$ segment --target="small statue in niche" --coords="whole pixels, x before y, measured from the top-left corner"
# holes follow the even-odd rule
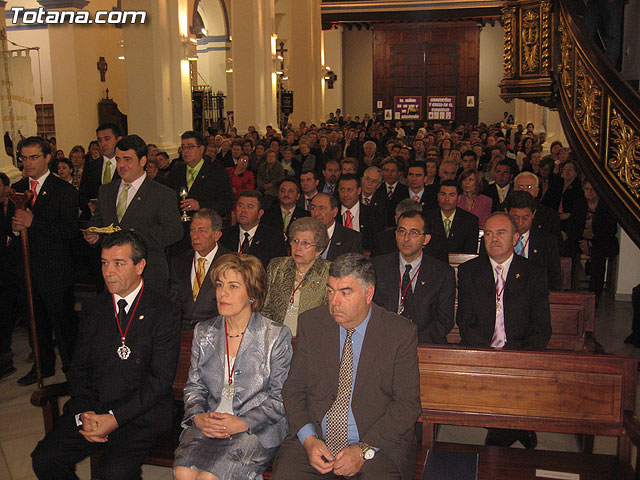
[[[108,65],[104,57],[100,56],[99,60],[97,63],[97,70],[100,72],[101,82],[105,82],[106,80],[106,73],[108,69]]]

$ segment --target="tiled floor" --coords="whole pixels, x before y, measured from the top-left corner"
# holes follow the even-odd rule
[[[35,387],[21,387],[16,384],[16,380],[26,373],[30,367],[26,360],[29,352],[26,329],[20,328],[15,331],[13,342],[17,372],[0,382],[0,480],[19,480],[35,478],[31,468],[30,453],[44,434],[41,411],[30,405],[29,398]],[[623,340],[630,331],[631,319],[631,304],[624,302],[610,302],[604,298],[597,311],[596,330],[596,338],[608,353],[640,357],[640,350],[624,344]],[[482,443],[485,433],[484,429],[445,426],[440,429],[439,440],[466,443]],[[567,451],[577,451],[575,436],[543,433],[538,433],[538,448]],[[172,479],[171,470],[167,468],[144,466],[143,471],[143,479],[148,480]],[[596,453],[615,453],[616,444],[612,438],[596,437],[595,448]],[[90,479],[88,460],[78,464],[78,474],[81,479]],[[47,379],[45,383],[54,383],[65,379],[59,370],[54,378]]]

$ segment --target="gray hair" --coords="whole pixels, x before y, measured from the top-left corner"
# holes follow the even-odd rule
[[[290,225],[289,229],[288,238],[293,238],[294,234],[304,232],[310,232],[313,234],[314,242],[316,246],[316,251],[320,252],[324,251],[328,244],[329,240],[327,229],[324,224],[319,221],[319,220],[312,217],[303,217],[296,220]]]
[[[400,215],[408,211],[415,211],[422,212],[423,210],[422,205],[416,201],[410,198],[406,198],[398,203],[395,210],[395,215],[399,216]]]
[[[369,145],[373,145],[376,149],[377,151],[377,144],[373,141],[369,140],[365,142],[364,141],[363,147]]]
[[[213,231],[222,231],[222,218],[215,210],[207,208],[202,208],[194,213],[192,216],[193,219],[199,218],[208,219],[210,220],[211,226]]]
[[[371,285],[375,286],[376,280],[375,270],[371,261],[362,255],[357,253],[346,253],[336,258],[331,264],[329,270],[329,277],[342,278],[352,275],[358,280],[361,285],[365,288]]]
[[[518,179],[518,178],[522,178],[529,177],[534,179],[535,187],[539,187],[539,177],[533,173],[531,172],[526,171],[518,174],[514,179],[514,185]]]
[[[363,172],[365,176],[368,172],[373,172],[377,173],[381,175],[382,173],[381,169],[377,166],[370,166]]]
[[[514,219],[505,212],[499,211],[495,211],[489,215],[485,221],[485,226],[488,221],[492,218],[497,217],[502,217],[506,218],[509,222],[512,228],[512,234],[514,234],[518,232],[517,224],[516,223]]]

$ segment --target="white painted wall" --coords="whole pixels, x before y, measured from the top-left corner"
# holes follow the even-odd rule
[[[344,111],[343,93],[345,82],[343,64],[343,38],[342,27],[336,29],[326,30],[322,31],[324,48],[324,65],[330,67],[337,76],[333,89],[328,89],[325,84],[324,91],[323,120],[329,119],[329,112],[334,112],[338,108]]]
[[[343,100],[344,104],[342,110],[343,114],[358,115],[362,118],[365,113],[371,113],[373,97],[373,31],[364,29],[360,30],[343,30],[343,69],[344,75]]]
[[[197,48],[198,59],[197,63],[198,73],[198,85],[207,84],[211,86],[214,92],[221,91],[226,95],[228,90],[227,85],[226,61],[229,47],[226,41],[226,29],[223,9],[219,0],[207,0],[199,3],[198,8],[198,12],[202,18],[207,32],[207,36],[199,40]]]
[[[499,96],[500,91],[498,84],[502,80],[503,68],[503,50],[504,32],[502,27],[497,21],[493,28],[488,23],[480,32],[479,85],[479,122],[490,123],[502,121],[504,112],[515,113],[514,102],[506,103]]]
[[[618,259],[618,266],[616,287],[616,300],[621,300],[630,301],[633,287],[640,284],[640,253],[638,248],[624,231],[620,230],[619,239],[620,237],[620,251]]]

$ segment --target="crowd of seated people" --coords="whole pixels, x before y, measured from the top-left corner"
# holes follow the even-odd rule
[[[286,465],[303,454],[315,471],[353,475],[371,458],[384,470],[403,470],[402,449],[357,429],[342,432],[349,443],[322,442],[336,435],[331,412],[343,406],[320,401],[320,418],[301,415],[288,423],[301,427],[285,439],[282,408],[303,401],[303,394],[324,385],[304,386],[304,371],[281,392],[291,356],[289,336],[316,335],[320,324],[332,320],[339,328],[328,351],[345,352],[345,335],[353,336],[352,362],[369,353],[362,343],[360,325],[386,325],[388,312],[405,317],[403,339],[390,336],[388,341],[443,344],[454,323],[455,275],[448,263],[448,253],[479,254],[478,258],[460,267],[458,316],[462,345],[499,348],[544,349],[550,337],[548,290],[560,288],[560,256],[588,256],[592,291],[602,294],[606,260],[617,255],[616,224],[590,183],[585,182],[570,151],[554,141],[550,155],[542,156],[544,135],[535,135],[533,125],[517,132],[513,143],[499,126],[375,121],[370,119],[337,115],[319,125],[290,126],[281,133],[270,127],[263,136],[252,127],[241,138],[233,127],[227,132],[184,132],[176,159],[136,135],[123,136],[117,124],[100,124],[85,157],[82,146],[72,147],[70,160],[54,153],[48,142],[33,136],[18,145],[24,178],[12,188],[30,195],[28,210],[15,211],[7,200],[9,183],[2,178],[2,256],[20,256],[16,246],[23,231],[48,255],[33,267],[38,342],[44,346],[43,377],[54,375],[53,336],[69,379],[74,379],[73,344],[105,332],[88,332],[73,314],[73,271],[60,268],[73,264],[74,249],[88,248],[83,267],[102,274],[95,279],[102,310],[113,300],[112,314],[124,330],[146,288],[179,305],[180,327],[196,330],[182,442],[175,466],[176,478],[233,478],[236,474],[257,475],[271,462],[282,440],[291,448],[276,461],[275,478],[289,478],[277,464]],[[84,404],[78,426],[91,441],[103,442],[120,423],[137,421],[114,407],[116,424],[92,411],[113,416],[108,406]],[[239,391],[230,387],[246,359],[270,363],[270,368],[249,373],[277,383],[252,391],[252,397],[236,403]],[[14,292],[2,296],[2,374],[12,374],[10,342],[16,300],[22,298]],[[144,257],[125,248],[123,265],[130,263],[129,279],[104,251],[123,246],[108,239],[117,230],[134,231],[137,239],[123,239],[124,245],[144,243]],[[487,443],[507,446],[519,440],[529,449],[536,445],[533,433],[491,431]],[[255,453],[251,460],[239,459],[244,471],[224,454],[235,447]],[[317,337],[303,339],[301,345],[313,352],[323,344]],[[47,288],[51,271],[64,272],[53,291]],[[294,353],[292,369],[315,369]],[[19,380],[23,386],[36,383],[35,369]],[[355,439],[360,460],[346,457]],[[244,351],[243,337],[260,351]],[[125,330],[117,354],[125,356]],[[208,351],[213,341],[227,354]],[[121,312],[116,306],[121,298],[130,302]],[[414,365],[401,365],[409,377]],[[399,431],[398,438],[409,439],[408,431]]]

